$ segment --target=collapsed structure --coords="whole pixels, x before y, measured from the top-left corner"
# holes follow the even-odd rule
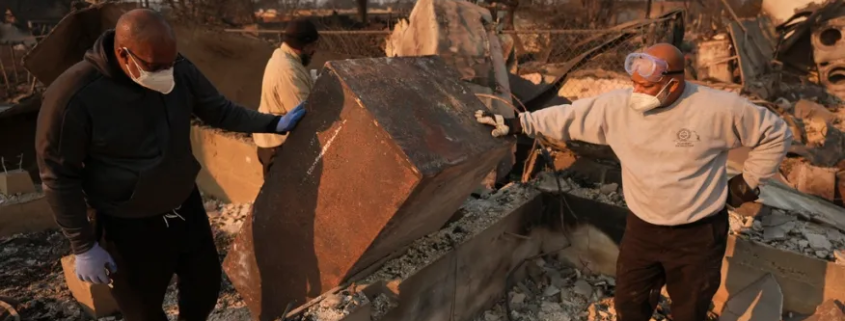
[[[408,21],[402,20],[386,40],[386,56],[395,57],[438,55],[443,57],[447,64],[459,72],[459,77],[472,92],[479,94],[477,98],[483,101],[490,110],[507,117],[514,116],[508,73],[505,62],[507,53],[504,49],[495,30],[496,24],[488,10],[472,3],[460,1],[434,0],[423,0],[416,3]],[[515,161],[511,153],[499,165],[485,183],[492,188],[495,182],[505,180]]]
[[[582,54],[564,62],[510,66],[516,45],[497,48],[500,37],[487,11],[466,2],[447,0],[420,0],[409,23],[400,25],[388,39],[388,56],[438,55],[434,57],[365,59],[331,62],[326,66],[309,103],[312,110],[282,151],[286,166],[276,166],[264,187],[248,139],[195,126],[194,152],[206,168],[198,183],[205,194],[226,200],[256,200],[253,208],[239,206],[235,216],[228,216],[211,200],[208,209],[221,235],[227,275],[244,300],[237,300],[226,282],[223,305],[215,314],[223,320],[267,320],[283,317],[325,321],[388,320],[612,320],[613,272],[627,212],[622,196],[618,161],[609,148],[574,142],[519,142],[525,150],[524,184],[511,184],[493,192],[472,191],[506,154],[512,142],[494,140],[470,116],[475,109],[511,110],[511,93],[531,111],[555,103],[567,87],[585,96],[601,93],[598,83],[625,86],[614,71],[578,69],[601,55],[613,55],[619,43],[632,42],[642,45],[666,40],[680,45],[684,30],[683,14],[674,10],[653,19],[635,20],[612,29],[620,32],[575,44]],[[762,188],[761,201],[732,211],[732,233],[723,266],[723,284],[713,303],[723,320],[782,317],[781,312],[836,317],[836,303],[845,300],[845,266],[836,263],[845,243],[845,213],[841,203],[842,115],[829,107],[840,104],[813,85],[802,86],[803,97],[784,96],[790,83],[766,84],[777,67],[770,60],[786,51],[769,40],[776,33],[758,19],[731,22],[722,35],[700,43],[698,54],[714,52],[692,69],[711,86],[745,92],[789,121],[799,143],[784,166],[784,176]],[[256,82],[272,47],[254,39],[177,26],[180,50],[196,63],[227,96],[247,106],[257,106]],[[26,58],[28,67],[45,83],[63,70],[60,66],[78,60],[89,38],[112,26],[122,8],[109,3],[76,12]],[[90,315],[109,315],[103,291],[80,283],[70,288]],[[742,172],[743,150],[732,151],[729,176]],[[23,250],[10,249],[12,259],[23,257]],[[546,168],[553,168],[557,174],[539,174]],[[241,227],[230,249],[227,242]],[[663,302],[660,314],[669,314]]]

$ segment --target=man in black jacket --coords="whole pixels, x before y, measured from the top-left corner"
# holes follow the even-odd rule
[[[287,133],[305,113],[301,105],[281,118],[240,107],[223,97],[192,63],[178,54],[174,32],[164,19],[154,11],[141,9],[128,12],[119,19],[116,30],[104,33],[81,61],[64,72],[45,92],[37,126],[36,151],[45,193],[59,225],[70,240],[76,259],[76,274],[82,280],[97,283],[112,283],[112,293],[127,321],[167,320],[162,308],[163,297],[174,273],[178,276],[180,320],[205,320],[216,304],[220,283],[221,271],[211,229],[195,181],[200,166],[192,154],[190,139],[191,116],[195,115],[209,125],[236,132]],[[87,212],[89,208],[96,213],[97,228],[90,227]]]

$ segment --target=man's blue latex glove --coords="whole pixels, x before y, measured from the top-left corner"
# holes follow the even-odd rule
[[[276,128],[276,131],[280,133],[287,132],[291,131],[296,125],[300,119],[304,116],[305,112],[304,106],[307,102],[303,101],[292,110],[280,118]]]
[[[96,284],[108,284],[110,281],[105,269],[108,268],[111,274],[112,273],[116,272],[117,268],[115,263],[109,253],[95,243],[91,249],[81,254],[76,255],[75,266],[76,275],[80,280]]]

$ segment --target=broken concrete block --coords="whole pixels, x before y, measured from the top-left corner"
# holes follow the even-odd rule
[[[33,193],[37,191],[28,172],[21,170],[11,170],[13,171],[0,172],[0,193],[8,195],[22,194]]]
[[[619,188],[619,184],[615,183],[609,183],[611,184],[602,185],[600,188],[601,193],[606,194],[617,192]]]
[[[763,321],[780,320],[783,307],[783,293],[779,284],[772,274],[767,274],[729,298],[719,318],[720,321]]]
[[[117,304],[111,294],[108,285],[102,284],[93,284],[79,280],[75,273],[75,257],[71,255],[62,258],[61,263],[64,273],[65,281],[75,300],[79,302],[86,314],[94,318],[102,318],[113,314],[119,311]]]
[[[593,294],[593,290],[592,285],[591,285],[587,282],[584,280],[578,280],[574,283],[573,290],[575,293],[584,297],[589,297]]]
[[[795,166],[789,174],[788,179],[790,183],[794,185],[797,190],[808,194],[818,196],[830,201],[834,201],[835,197],[837,168],[826,168],[818,167],[805,163],[800,163]]]
[[[823,235],[813,233],[804,231],[804,235],[807,239],[810,247],[816,250],[823,250],[827,251],[831,250],[832,246],[831,242]]]
[[[541,301],[540,311],[547,313],[559,312],[563,311],[563,309],[559,303],[544,301],[542,303]]]
[[[26,194],[16,198],[0,203],[0,237],[8,236],[19,233],[37,232],[57,227],[50,207],[43,195],[39,194]]]
[[[765,185],[761,186],[760,191],[760,202],[769,206],[793,212],[806,213],[813,213],[814,219],[841,230],[845,230],[845,209],[832,203],[814,196],[811,196],[796,190],[776,180],[771,180]]]
[[[439,57],[365,59],[328,62],[308,101],[308,114],[288,138],[275,159],[285,159],[285,166],[274,166],[254,204],[252,218],[246,221],[224,263],[225,270],[256,319],[266,320],[278,317],[285,307],[277,302],[302,302],[338,285],[416,239],[440,229],[482,180],[511,149],[514,140],[492,138],[489,128],[475,122],[474,111],[485,108]]]
[[[766,241],[784,240],[787,239],[787,234],[790,232],[781,225],[778,226],[766,227],[763,232],[763,239]]]
[[[779,213],[773,213],[769,215],[762,217],[762,223],[764,227],[770,227],[783,225],[787,223],[794,222],[796,219],[796,217],[778,212]]]
[[[803,249],[808,247],[809,245],[809,241],[805,240],[800,240],[798,241],[798,245],[803,251]]]
[[[510,305],[512,309],[517,309],[521,308],[524,303],[526,299],[526,295],[522,293],[513,293],[513,294],[510,299]]]
[[[561,291],[560,289],[553,285],[550,285],[544,290],[543,295],[545,297],[551,297],[556,295],[560,293]]]

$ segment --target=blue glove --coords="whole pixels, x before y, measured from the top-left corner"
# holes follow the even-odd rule
[[[75,271],[78,278],[83,281],[98,284],[106,284],[111,283],[106,272],[106,268],[110,269],[110,274],[117,271],[116,265],[109,253],[95,243],[91,249],[81,254],[76,255],[75,264]]]
[[[303,101],[292,110],[280,118],[276,128],[276,131],[280,133],[284,132],[288,132],[292,130],[296,125],[300,119],[304,116],[305,112],[304,106],[307,101]]]

